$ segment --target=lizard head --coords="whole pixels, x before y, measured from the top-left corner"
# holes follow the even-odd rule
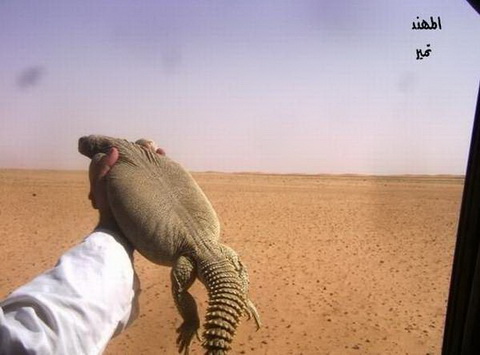
[[[107,153],[114,145],[113,143],[114,139],[109,137],[98,135],[91,135],[85,136],[80,138],[78,142],[78,150],[81,154],[91,158],[98,153]]]

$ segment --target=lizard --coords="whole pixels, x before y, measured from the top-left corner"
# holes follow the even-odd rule
[[[205,285],[208,292],[208,303],[205,320],[202,345],[208,354],[225,354],[229,351],[242,315],[254,318],[258,330],[261,326],[260,318],[255,306],[248,296],[249,279],[246,267],[233,249],[220,242],[220,222],[209,200],[191,175],[178,163],[169,158],[152,140],[140,139],[135,143],[122,139],[97,135],[80,137],[78,144],[79,152],[89,158],[94,159],[106,153],[114,146],[119,152],[118,160],[106,176],[107,195],[111,210],[122,232],[137,251],[153,263],[171,267],[172,296],[183,321],[178,330],[177,344],[179,352],[187,354],[193,337],[198,335],[200,323],[196,302],[188,291],[193,282],[197,279]]]

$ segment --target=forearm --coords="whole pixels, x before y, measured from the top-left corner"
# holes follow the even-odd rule
[[[65,253],[54,268],[38,276],[30,282],[16,290],[0,304],[0,354],[30,352],[37,354],[97,354],[103,351],[111,337],[126,326],[128,321],[136,311],[134,297],[139,286],[135,276],[129,248],[117,241],[112,234],[105,231],[97,231],[88,236],[82,243]]]

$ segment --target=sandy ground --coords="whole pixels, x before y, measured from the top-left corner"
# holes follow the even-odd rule
[[[221,220],[224,242],[237,250],[250,270],[251,295],[261,314],[264,327],[256,333],[253,321],[242,322],[233,345],[233,354],[436,354],[440,352],[450,273],[463,180],[449,177],[396,177],[382,178],[347,176],[298,176],[202,173],[194,175],[211,200]],[[0,299],[44,270],[53,266],[60,255],[81,240],[95,226],[96,214],[87,198],[87,172],[26,171],[0,170],[0,271]],[[170,295],[169,268],[156,266],[136,254],[136,267],[142,283],[140,316],[131,328],[110,342],[106,354],[175,354],[175,328],[181,323]],[[195,283],[193,292],[198,301],[201,314],[206,310],[206,292],[202,285]],[[191,354],[202,354],[199,342],[194,341]]]

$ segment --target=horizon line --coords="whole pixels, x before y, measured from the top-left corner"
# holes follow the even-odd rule
[[[267,175],[290,176],[328,177],[330,176],[347,177],[406,177],[404,178],[413,177],[435,177],[459,179],[465,179],[465,174],[456,174],[440,173],[436,174],[418,173],[397,173],[390,174],[368,173],[303,173],[299,172],[287,173],[274,172],[252,171],[223,171],[207,170],[203,171],[191,170],[186,169],[189,173],[198,174],[220,174],[243,175]],[[88,169],[55,169],[33,168],[6,168],[0,167],[0,171],[25,171],[48,172],[88,172]]]

